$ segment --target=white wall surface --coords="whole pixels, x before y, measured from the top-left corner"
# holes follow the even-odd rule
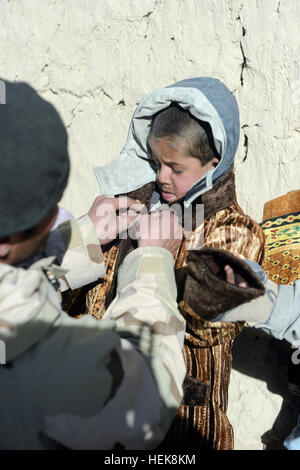
[[[72,168],[70,181],[61,204],[78,216],[86,212],[99,190],[92,169],[113,159],[119,154],[125,142],[131,117],[139,101],[147,92],[185,78],[196,76],[211,76],[221,79],[235,95],[239,103],[241,118],[241,138],[236,160],[237,191],[240,204],[245,211],[257,220],[261,221],[263,205],[266,201],[300,187],[300,53],[299,40],[300,6],[298,0],[53,0],[0,0],[0,78],[28,82],[57,107],[68,129]],[[261,448],[259,436],[262,427],[253,424],[248,429],[251,434],[251,446]],[[238,430],[244,428],[241,416],[236,422],[239,448],[249,448],[249,443]],[[244,383],[243,374],[234,370],[233,381],[237,387]],[[278,401],[270,407],[271,422],[281,405]],[[269,391],[259,388],[259,396],[267,395]],[[259,412],[253,423],[262,417]]]

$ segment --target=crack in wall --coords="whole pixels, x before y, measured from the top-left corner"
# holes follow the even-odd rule
[[[95,98],[95,94],[100,93],[101,93],[112,101],[113,101],[113,97],[107,93],[103,87],[97,87],[93,90],[89,90],[82,94],[78,94],[71,90],[63,89],[64,88],[53,89],[52,87],[48,87],[41,90],[38,92],[44,93],[49,92],[56,95],[62,94],[66,94],[78,99],[89,98]]]
[[[71,111],[71,117],[70,121],[66,126],[66,128],[68,131],[71,126],[76,115],[75,112],[79,104],[79,102]]]
[[[246,29],[242,23],[241,17],[241,13],[243,8],[243,4],[241,4],[239,8],[238,13],[236,17],[236,21],[238,21],[241,27],[241,31],[242,35],[239,43],[242,56],[240,79],[241,87],[245,86],[244,85],[244,70],[249,67],[248,62],[248,60],[245,54],[243,46],[243,39],[246,35]],[[245,131],[244,129],[250,126],[246,124],[241,127],[244,137],[244,141],[243,146],[245,150],[244,151],[244,156],[242,162],[245,162],[248,156],[249,146],[249,141],[248,136]],[[255,124],[256,127],[259,124]]]
[[[240,79],[241,86],[244,86],[244,71],[248,66],[248,60],[244,52],[244,50],[242,40],[245,37],[246,33],[246,29],[242,24],[241,16],[240,15],[243,8],[243,4],[241,4],[237,15],[236,20],[237,21],[239,22],[241,27],[242,37],[240,41],[240,48],[242,55],[242,59]]]
[[[244,143],[243,145],[245,149],[244,153],[244,157],[242,161],[243,162],[245,162],[247,158],[248,154],[249,146],[249,141],[248,136],[244,130],[245,128],[254,127],[259,127],[261,126],[257,123],[256,123],[253,125],[249,126],[248,124],[244,124],[241,128],[243,132],[244,136]]]
[[[242,161],[243,162],[245,162],[247,158],[248,154],[248,148],[249,150],[248,141],[248,137],[244,130],[246,128],[250,126],[247,124],[246,124],[241,127],[242,131],[243,129],[244,137],[244,145],[243,145],[245,149],[244,157]]]
[[[60,88],[55,90],[51,87],[48,87],[41,90],[36,90],[42,95],[45,93],[51,93],[54,95],[58,96],[63,94],[71,96],[72,98],[76,98],[78,101],[77,103],[70,112],[71,117],[68,123],[65,124],[68,131],[72,124],[75,117],[76,117],[76,113],[77,109],[80,104],[80,100],[84,98],[95,98],[95,93],[101,93],[113,102],[113,98],[101,87],[98,87],[93,90],[88,91],[81,95],[74,92],[70,90],[60,89]],[[120,106],[125,106],[125,101],[121,100],[118,104]],[[43,67],[45,68],[47,64]]]
[[[146,39],[148,35],[149,26],[150,20],[150,18],[154,12],[156,8],[159,3],[159,0],[156,0],[151,11],[142,16],[142,19],[146,18],[145,19],[147,20],[146,31],[144,35],[144,39]]]
[[[241,86],[244,86],[244,69],[248,67],[248,61],[246,56],[245,55],[242,43],[242,41],[240,41],[240,47],[243,59],[243,61],[241,65],[241,71],[240,78]]]
[[[245,162],[247,158],[248,154],[249,145],[248,144],[248,137],[244,132],[244,144],[245,150],[244,157],[242,161],[243,162]]]

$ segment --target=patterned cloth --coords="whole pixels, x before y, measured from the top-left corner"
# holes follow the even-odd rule
[[[266,203],[264,209],[264,219],[262,226],[265,236],[265,255],[262,267],[272,281],[278,285],[284,284],[294,285],[295,281],[300,278],[300,191],[294,191]],[[271,430],[267,432],[262,436],[262,440],[268,450],[279,449],[284,449],[283,443],[286,437],[297,423],[297,418],[300,411],[300,366],[293,363],[291,358],[288,365],[288,390],[287,395],[283,401],[282,408]],[[292,348],[290,356],[292,357],[294,350]]]
[[[262,227],[266,238],[265,245],[265,254],[263,268],[271,280],[278,284],[294,284],[295,280],[300,278],[300,265],[299,261],[300,257],[300,212],[295,212],[279,217],[274,217],[263,222]]]

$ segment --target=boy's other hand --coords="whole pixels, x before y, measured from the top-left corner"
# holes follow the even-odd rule
[[[175,256],[180,246],[182,238],[182,228],[179,224],[178,218],[174,212],[168,211],[164,211],[160,212],[155,212],[151,214],[142,215],[139,222],[135,227],[139,247],[144,247],[148,246],[165,248],[171,252],[173,256]]]
[[[228,283],[235,284],[235,275],[233,270],[229,265],[225,265],[224,268],[226,275],[226,280]],[[240,287],[247,287],[247,283],[244,281],[240,282],[239,282],[236,284]]]
[[[120,233],[124,232],[134,224],[137,223],[141,216],[140,213],[145,207],[144,205],[140,204],[135,200],[125,196],[116,198],[104,196],[98,196],[93,203],[88,213],[89,216],[95,228],[100,244],[105,245],[109,243],[118,237]],[[130,213],[127,209],[131,208]]]

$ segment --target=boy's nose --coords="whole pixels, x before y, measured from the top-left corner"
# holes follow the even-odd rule
[[[170,168],[166,167],[167,166],[162,165],[159,170],[158,175],[158,180],[161,185],[166,185],[171,183],[171,172]]]

